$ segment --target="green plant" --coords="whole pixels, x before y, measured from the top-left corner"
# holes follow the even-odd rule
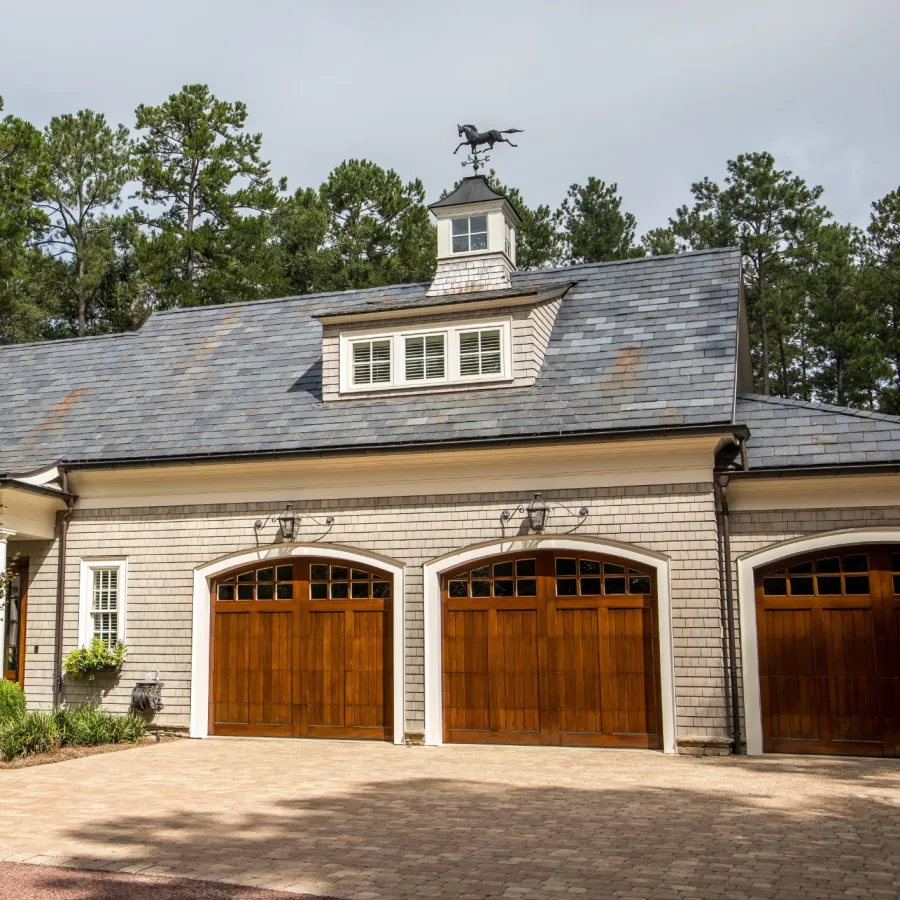
[[[94,701],[75,707],[58,707],[48,711],[35,711],[0,722],[0,756],[7,760],[39,753],[48,752],[59,747],[74,746],[94,746],[111,743],[137,743],[146,733],[146,724],[140,716],[132,713],[118,715],[102,711]]]
[[[94,680],[96,673],[104,671],[113,671],[119,669],[125,660],[127,651],[126,646],[120,642],[116,644],[111,648],[98,638],[94,638],[89,646],[79,648],[70,652],[65,659],[63,667],[66,674],[71,677],[78,678],[86,677],[90,680]]]
[[[5,759],[9,760],[20,757],[49,752],[59,746],[58,733],[53,713],[45,711],[33,711],[6,722],[0,734],[0,748]]]
[[[26,706],[25,695],[18,683],[0,678],[0,723],[21,716],[25,713]]]

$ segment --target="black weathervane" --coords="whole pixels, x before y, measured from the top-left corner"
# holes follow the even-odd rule
[[[476,174],[490,159],[485,149],[478,150],[483,145],[487,145],[487,149],[492,150],[496,143],[504,142],[513,147],[518,146],[509,140],[504,135],[523,132],[523,130],[514,128],[506,130],[491,130],[483,132],[479,132],[476,126],[468,124],[458,125],[458,137],[465,135],[465,139],[459,143],[454,152],[454,156],[462,146],[468,145],[470,149],[470,154],[462,164],[464,168],[470,164]]]

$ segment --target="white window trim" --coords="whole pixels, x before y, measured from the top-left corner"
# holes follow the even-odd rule
[[[482,253],[489,251],[490,247],[490,225],[489,218],[487,213],[475,213],[475,214],[463,216],[457,216],[450,219],[451,239],[451,254],[455,256],[461,256],[465,254]],[[484,234],[486,247],[478,249],[473,249],[471,245],[473,234],[479,235]],[[467,221],[467,231],[465,235],[455,235],[453,231],[453,226],[456,221]],[[480,231],[472,232],[471,227],[472,219],[485,217],[485,231]],[[464,250],[457,251],[453,247],[453,241],[455,237],[461,237],[466,236],[468,247]]]
[[[118,605],[118,618],[117,641],[126,643],[127,605],[127,560],[122,557],[109,559],[90,559],[81,561],[78,632],[78,647],[84,647],[89,645],[93,637],[93,619],[91,615],[94,571],[100,569],[117,569],[119,590]]]
[[[492,382],[512,381],[512,318],[499,320],[458,322],[448,326],[399,330],[386,332],[344,333],[340,334],[340,393],[345,394],[372,393],[402,389],[419,390],[435,386],[451,386]],[[460,374],[459,333],[464,331],[500,329],[501,373],[465,376]],[[440,378],[406,380],[405,342],[407,337],[445,335],[445,376]],[[365,342],[391,339],[391,381],[372,384],[353,384],[353,345],[358,342]]]

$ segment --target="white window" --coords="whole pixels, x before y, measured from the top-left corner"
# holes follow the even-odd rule
[[[353,385],[382,385],[391,383],[391,341],[387,339],[358,341],[353,343]]]
[[[452,219],[452,249],[454,253],[486,250],[488,246],[487,233],[487,215],[476,216],[456,219]]]
[[[97,637],[110,647],[125,640],[125,630],[126,560],[112,560],[82,561],[81,572],[79,622],[79,646],[86,646]]]
[[[460,371],[461,377],[469,377],[500,374],[502,369],[501,332],[499,328],[484,329],[463,331],[459,332],[459,351]]]
[[[505,224],[505,253],[511,260],[513,256],[513,229],[507,221]]]
[[[511,378],[511,322],[507,320],[488,324],[465,323],[438,330],[416,329],[369,335],[342,335],[340,341],[341,367],[341,393],[347,393],[482,381],[497,381]]]
[[[446,342],[444,333],[431,335],[409,336],[405,337],[405,377],[407,381],[444,379],[446,374],[445,355]]]

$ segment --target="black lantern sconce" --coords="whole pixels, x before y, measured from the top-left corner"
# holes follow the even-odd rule
[[[527,516],[530,528],[534,533],[541,533],[545,530],[552,507],[544,499],[542,493],[536,492],[527,506],[519,505],[513,510],[506,509],[501,513],[500,518],[502,526],[506,526],[514,512],[524,512]],[[582,505],[577,513],[579,526],[590,512],[587,506]],[[574,516],[576,514],[563,504],[556,504]]]
[[[283,513],[277,518],[280,534],[282,541],[289,542],[293,541],[299,520],[299,516],[294,512],[292,504],[288,503]]]
[[[287,503],[282,513],[278,515],[272,514],[264,519],[257,519],[254,524],[254,530],[258,545],[260,532],[273,520],[277,521],[279,530],[277,540],[279,542],[291,543],[295,540],[299,523],[302,517],[299,513],[295,512],[292,503]],[[307,514],[308,519],[327,530],[333,526],[335,520],[333,516],[327,515],[322,523],[311,515]]]
[[[543,499],[542,494],[539,492],[534,494],[532,501],[526,508],[526,512],[532,530],[538,533],[543,532],[546,525],[549,512],[549,508],[547,504]]]

